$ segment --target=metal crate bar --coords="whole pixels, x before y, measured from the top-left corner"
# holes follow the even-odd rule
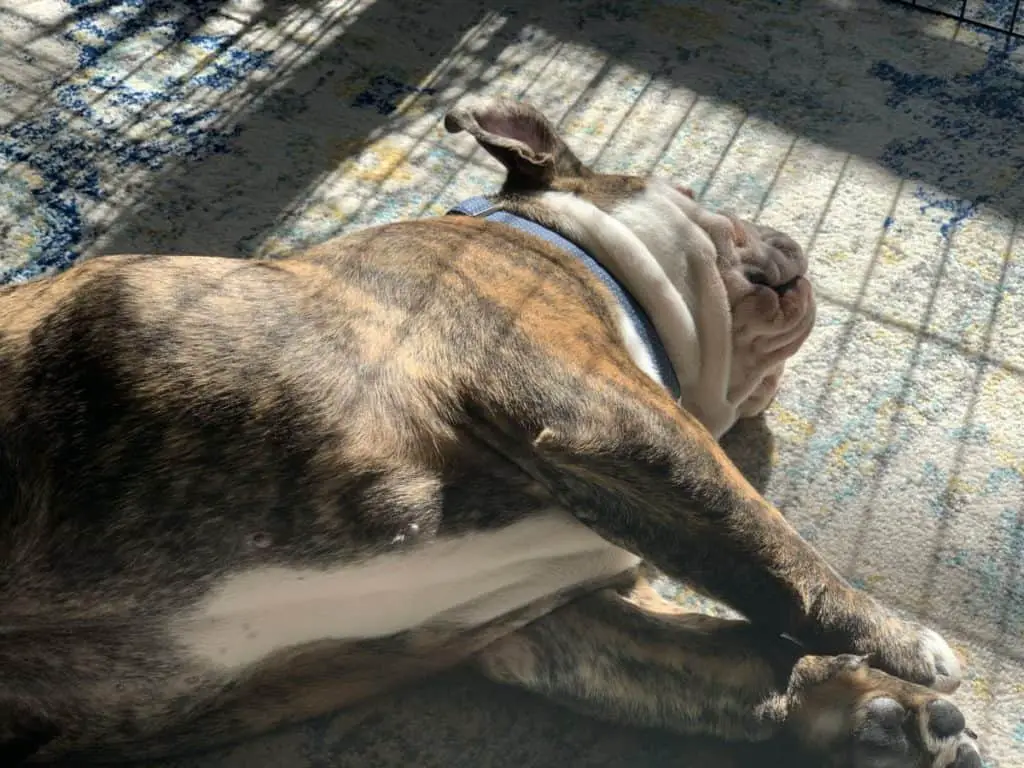
[[[1022,0],[1013,0],[1005,25],[995,24],[968,14],[968,0],[961,0],[958,10],[954,11],[948,10],[924,3],[920,0],[893,0],[899,4],[932,14],[955,20],[961,23],[1002,34],[1007,36],[1008,42],[1010,38],[1024,39],[1024,17],[1022,17]],[[1006,0],[1007,7],[1011,0]],[[952,6],[951,2],[945,5]]]

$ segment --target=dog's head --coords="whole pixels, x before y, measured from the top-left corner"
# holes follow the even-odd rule
[[[485,99],[459,105],[447,114],[444,125],[451,132],[466,131],[508,170],[501,197],[506,206],[561,232],[595,255],[627,286],[648,312],[664,343],[683,387],[683,405],[704,421],[713,434],[721,435],[739,418],[763,412],[775,395],[786,360],[800,348],[814,325],[815,305],[812,289],[805,276],[808,261],[799,245],[783,233],[725,212],[714,212],[703,207],[688,189],[661,178],[601,174],[591,170],[576,156],[546,118],[529,104],[503,99]]]

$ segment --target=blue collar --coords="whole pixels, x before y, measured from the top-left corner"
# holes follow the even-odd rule
[[[559,234],[534,222],[504,210],[485,197],[474,197],[456,206],[447,213],[473,216],[507,224],[552,243],[584,264],[614,295],[647,350],[661,380],[676,400],[680,398],[680,388],[677,376],[657,333],[648,316],[626,289],[593,257]]]

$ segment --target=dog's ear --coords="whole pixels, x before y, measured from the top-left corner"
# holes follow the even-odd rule
[[[472,135],[485,150],[505,166],[508,173],[506,185],[516,187],[546,187],[556,178],[591,176],[591,171],[585,167],[558,135],[549,121],[534,106],[509,99],[494,98],[458,105],[446,114],[444,124],[449,133],[465,131]]]

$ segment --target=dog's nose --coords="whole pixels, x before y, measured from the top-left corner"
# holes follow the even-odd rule
[[[761,240],[773,249],[780,256],[788,262],[785,271],[794,272],[798,275],[805,275],[808,265],[807,257],[800,245],[789,236],[779,231],[763,225],[755,225]]]

